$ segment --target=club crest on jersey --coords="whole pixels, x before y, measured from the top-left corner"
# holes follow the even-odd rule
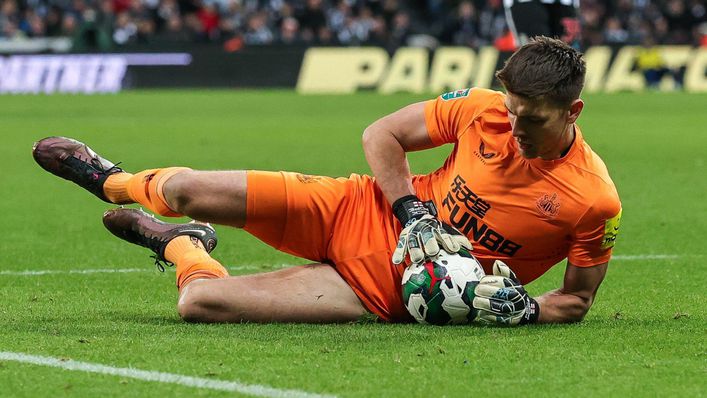
[[[556,193],[553,193],[552,196],[545,194],[536,201],[536,206],[540,213],[549,218],[555,218],[559,212],[560,206],[560,202],[558,198]]]
[[[467,89],[462,89],[445,93],[441,95],[441,98],[446,101],[449,100],[466,97],[468,96],[470,92],[470,88],[465,88]]]

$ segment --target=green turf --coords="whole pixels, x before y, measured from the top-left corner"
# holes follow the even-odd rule
[[[160,371],[348,397],[377,396],[411,397],[436,396],[705,396],[707,389],[706,283],[707,191],[707,95],[645,93],[589,96],[580,123],[587,140],[606,162],[622,197],[624,215],[615,255],[669,255],[673,258],[613,261],[593,308],[583,323],[509,329],[488,327],[439,327],[367,323],[344,325],[193,325],[181,323],[175,311],[174,274],[154,272],[146,251],[113,238],[101,225],[100,216],[109,206],[38,168],[29,155],[33,140],[58,133],[84,140],[112,160],[120,160],[128,170],[178,164],[203,169],[281,169],[337,176],[369,171],[359,144],[363,128],[374,119],[422,97],[365,95],[302,97],[290,92],[210,91],[128,92],[112,96],[0,96],[0,177],[3,235],[0,241],[0,271],[141,268],[144,272],[104,274],[0,275],[0,350],[66,358],[121,367]],[[233,396],[229,393],[0,361],[0,396]],[[240,231],[219,227],[220,244],[215,256],[241,273],[261,271],[304,262],[272,250]],[[412,167],[419,173],[439,167],[449,147],[412,155]],[[563,270],[560,265],[527,287],[534,295],[559,286]]]

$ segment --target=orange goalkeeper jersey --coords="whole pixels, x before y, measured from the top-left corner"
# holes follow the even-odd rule
[[[428,102],[424,108],[428,134],[435,145],[454,144],[454,148],[442,167],[431,174],[414,176],[413,184],[421,200],[433,200],[439,211],[441,219],[451,224],[468,236],[474,247],[474,252],[489,273],[493,259],[502,259],[514,270],[524,284],[532,281],[566,257],[574,266],[589,267],[609,261],[619,227],[621,206],[616,189],[603,162],[584,140],[581,131],[575,126],[576,136],[571,148],[563,158],[555,160],[527,159],[520,155],[512,135],[503,93],[475,88],[448,93]]]

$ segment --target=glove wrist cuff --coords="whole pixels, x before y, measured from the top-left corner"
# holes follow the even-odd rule
[[[524,315],[519,323],[520,325],[537,323],[539,318],[540,310],[539,304],[537,302],[534,298],[528,296],[526,307],[526,311]]]
[[[400,222],[403,227],[407,226],[410,222],[421,218],[426,215],[430,214],[430,212],[423,202],[415,195],[408,195],[400,198],[395,201],[392,206],[393,213]]]

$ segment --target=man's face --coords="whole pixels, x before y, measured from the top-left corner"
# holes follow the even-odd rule
[[[572,142],[573,137],[571,127],[581,110],[581,103],[575,115],[571,109],[576,107],[574,103],[568,108],[563,108],[542,100],[532,100],[518,96],[508,92],[505,101],[505,105],[508,110],[508,117],[512,127],[512,133],[520,153],[524,157],[529,159],[538,157],[549,160],[559,158]]]

